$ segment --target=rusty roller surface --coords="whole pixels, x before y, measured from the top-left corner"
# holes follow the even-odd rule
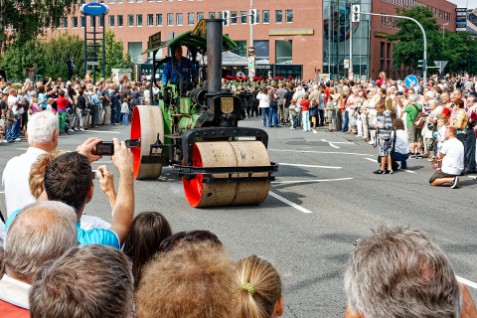
[[[196,175],[193,179],[189,180],[183,178],[184,190],[189,203],[194,207],[228,206],[243,205],[253,205],[261,203],[266,199],[269,191],[270,185],[270,181],[250,182],[214,183],[203,183],[203,175]],[[224,142],[197,142],[194,147],[193,152],[193,167],[237,167],[266,166],[270,165],[270,163],[267,151],[263,143],[259,141],[236,141]],[[231,175],[234,177],[247,177],[246,173],[238,173]],[[228,174],[217,174],[213,177],[220,178],[227,178]],[[267,173],[256,173],[252,176],[267,176]]]
[[[162,164],[151,164],[141,163],[141,159],[145,156],[149,156],[150,149],[149,145],[154,144],[157,138],[159,132],[161,141],[164,142],[164,123],[161,109],[157,106],[135,106],[133,113],[131,127],[130,139],[141,138],[141,146],[130,148],[133,155],[134,177],[139,180],[150,179],[158,179],[162,170]]]

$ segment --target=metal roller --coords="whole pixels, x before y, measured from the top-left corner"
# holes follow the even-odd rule
[[[204,175],[197,175],[190,180],[183,178],[184,190],[190,205],[194,207],[228,206],[243,205],[253,205],[262,203],[267,197],[270,186],[270,181],[246,182],[242,182],[208,183],[204,182]],[[194,167],[244,167],[265,166],[270,165],[270,163],[267,151],[263,143],[259,141],[227,141],[219,142],[216,141],[212,142],[197,142],[194,147],[192,158]],[[214,174],[213,178],[228,178],[230,174]],[[230,177],[246,177],[248,173],[234,173]],[[267,176],[267,173],[254,173],[253,176],[258,177]]]
[[[162,170],[162,164],[152,161],[150,155],[150,145],[156,143],[158,133],[159,134],[161,142],[164,142],[164,121],[161,109],[157,106],[136,106],[133,111],[130,136],[130,139],[135,139],[140,138],[142,146],[130,148],[133,155],[134,177],[139,180],[150,179],[158,179]]]

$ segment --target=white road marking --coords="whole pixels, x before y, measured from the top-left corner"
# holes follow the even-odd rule
[[[364,158],[367,160],[377,163],[378,161],[374,159],[370,158]]]
[[[328,142],[329,146],[333,147],[334,148],[339,149],[341,148],[335,145],[331,142],[324,140],[326,139],[321,139],[321,141],[326,142]]]
[[[306,213],[309,214],[313,212],[296,204],[279,195],[275,193],[270,191],[269,194],[280,201],[294,208],[303,213]]]
[[[291,181],[273,181],[272,184],[289,184],[308,183],[317,183],[322,182],[341,181],[352,180],[355,178],[340,178],[338,179],[325,179],[309,180]]]
[[[348,155],[367,156],[373,156],[370,154],[355,153],[343,152],[335,152],[317,151],[299,150],[292,150],[274,149],[268,149],[269,151],[286,152],[291,152],[310,153],[329,154],[339,154]]]
[[[411,170],[405,169],[401,169],[404,170],[404,171],[412,174],[416,174],[416,172]]]
[[[109,131],[97,130],[93,130],[89,129],[89,130],[86,131],[89,132],[93,132],[114,134],[120,134],[120,132],[114,131]]]
[[[27,148],[15,148],[16,150],[20,150],[25,151],[29,149]]]
[[[341,169],[342,167],[333,166],[329,166],[311,165],[301,164],[283,163],[278,163],[279,165],[288,166],[305,167],[316,168],[333,169]]]
[[[462,283],[472,288],[477,289],[477,283],[471,281],[462,277],[456,275],[457,280]]]
[[[324,139],[321,139],[321,141],[326,142],[331,142],[337,144],[350,144],[354,145],[354,143],[350,142],[334,141],[328,141]],[[314,141],[312,140],[307,140],[310,141]]]

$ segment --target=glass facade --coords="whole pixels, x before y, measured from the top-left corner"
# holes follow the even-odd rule
[[[323,73],[331,73],[333,80],[345,76],[347,79],[349,69],[345,68],[345,60],[349,61],[350,57],[350,40],[352,37],[352,62],[354,77],[355,79],[364,77],[369,78],[370,72],[370,30],[371,16],[365,15],[360,15],[360,22],[357,23],[351,23],[351,0],[323,0]],[[360,4],[362,12],[371,12],[371,0],[361,0],[361,2],[353,2],[353,4]]]

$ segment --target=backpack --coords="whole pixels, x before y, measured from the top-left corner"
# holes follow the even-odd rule
[[[414,104],[411,105],[414,106],[418,112],[418,113],[413,123],[413,126],[417,129],[422,129],[426,121],[427,116],[422,111],[422,107],[420,111],[417,106]]]

